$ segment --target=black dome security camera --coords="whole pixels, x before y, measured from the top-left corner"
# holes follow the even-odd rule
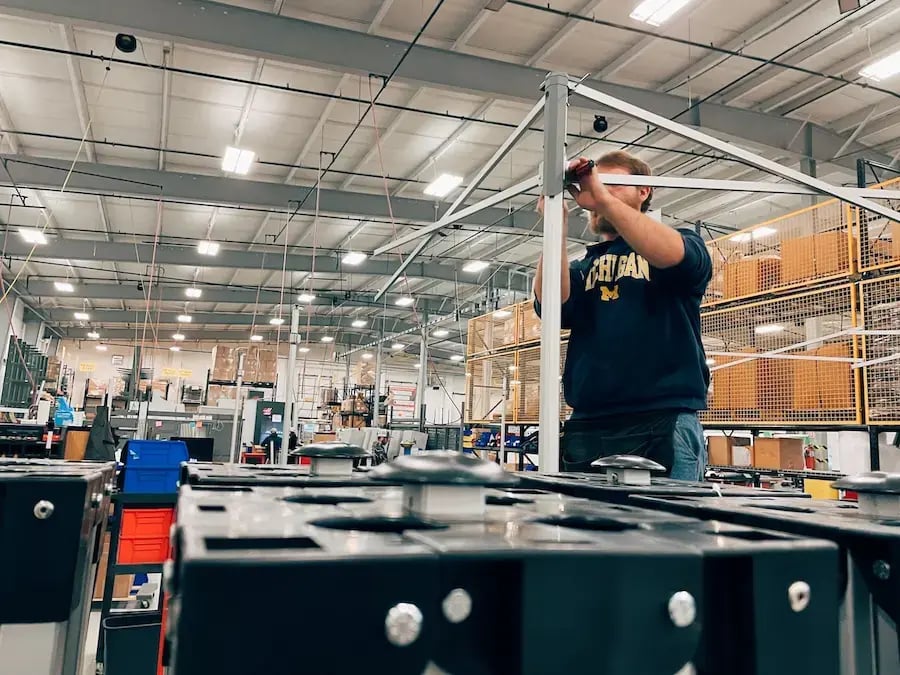
[[[116,48],[124,53],[134,53],[137,47],[137,41],[134,35],[120,33],[115,36],[115,44]]]
[[[602,115],[595,115],[594,117],[593,128],[595,132],[600,133],[604,133],[609,128],[608,122],[606,117]]]

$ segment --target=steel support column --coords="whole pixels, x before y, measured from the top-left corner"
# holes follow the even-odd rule
[[[568,76],[563,73],[551,73],[545,82],[543,186],[545,198],[544,207],[542,296],[539,425],[539,471],[555,472],[559,470],[560,381],[561,276],[564,245],[562,238],[564,212],[563,177],[566,160],[566,133],[568,94]]]
[[[288,443],[290,430],[296,432],[295,415],[297,382],[296,367],[298,343],[300,339],[299,329],[300,315],[300,307],[294,303],[291,310],[291,319],[289,339],[289,348],[285,388],[285,401],[283,417],[282,444],[282,449],[280,454],[281,464],[288,465]]]

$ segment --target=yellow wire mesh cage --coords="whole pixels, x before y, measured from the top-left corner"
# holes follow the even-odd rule
[[[512,305],[469,320],[468,327],[467,352],[470,357],[485,354],[495,350],[514,346],[518,339],[518,332],[517,328],[519,311],[517,305]]]
[[[811,292],[719,310],[705,312],[702,316],[702,333],[712,377],[707,410],[700,416],[705,423],[769,423],[774,424],[845,422],[859,422],[861,416],[855,375],[852,364],[859,354],[859,338],[850,333],[856,324],[856,289],[851,283],[825,290]]]
[[[867,271],[892,267],[900,267],[900,223],[896,223],[870,211],[854,208],[859,255],[859,271]],[[900,177],[872,187],[894,190],[900,190]],[[899,200],[875,200],[894,210],[900,209]]]
[[[533,344],[539,342],[541,337],[541,321],[534,309],[533,301],[528,301],[519,304],[519,328],[518,343],[521,345]]]
[[[541,347],[537,346],[519,350],[515,374],[516,374],[517,401],[516,422],[538,423],[540,414],[540,369]],[[562,386],[560,381],[560,416],[563,420],[571,413],[571,409],[566,405],[562,391]],[[560,344],[560,368],[564,367],[568,344],[567,341]]]
[[[869,424],[900,424],[900,274],[862,282],[860,287],[865,330],[876,334],[866,334],[863,339],[863,360],[869,364],[863,369],[866,392],[867,411],[866,420]]]
[[[514,379],[516,362],[515,352],[468,360],[466,366],[466,422],[498,423],[502,420],[504,393],[504,377],[510,383]],[[506,405],[506,419],[510,422],[514,422],[515,400],[515,390],[511,383]]]
[[[856,244],[851,234],[851,209],[838,199],[815,205],[710,241],[707,245],[713,262],[713,275],[702,303],[707,306],[753,296],[772,291],[790,289],[844,276],[853,271]]]

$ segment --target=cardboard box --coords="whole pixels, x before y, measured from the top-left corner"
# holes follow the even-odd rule
[[[750,444],[750,439],[741,438],[740,440],[747,442],[747,445],[734,445],[732,448],[732,466],[741,467],[747,467],[752,466],[752,447]]]
[[[762,257],[758,258],[748,258],[724,264],[724,298],[734,298],[759,293],[779,285],[781,281],[781,259],[773,257]]]
[[[805,466],[803,451],[803,440],[798,438],[756,438],[753,447],[753,466],[757,468],[784,469],[802,470]]]
[[[783,283],[788,284],[812,279],[816,276],[815,253],[815,235],[810,235],[803,237],[785,239],[781,242],[782,276]]]
[[[105,578],[108,566],[111,533],[106,531],[103,545],[98,563],[97,575],[95,580],[93,600],[102,600],[105,586]],[[113,595],[114,599],[128,598],[133,584],[133,575],[118,575],[114,578]]]
[[[891,258],[900,260],[900,223],[894,222],[891,226]]]
[[[729,377],[729,408],[733,410],[755,409],[759,407],[758,396],[758,391],[760,359],[754,358],[743,363],[729,367],[723,370],[731,371]],[[740,351],[750,354],[757,352],[752,349],[745,349]]]
[[[711,372],[711,390],[708,399],[708,405],[710,409],[730,409],[731,366],[715,370]],[[714,366],[722,365],[734,360],[730,357],[716,356]]]
[[[817,276],[825,276],[849,271],[849,245],[848,234],[844,229],[816,234],[814,238],[815,266]],[[855,249],[855,239],[853,245]]]
[[[809,360],[795,360],[793,367],[793,390],[792,397],[795,410],[850,409],[854,407],[853,386],[853,375],[849,364],[845,362],[832,362]],[[804,355],[849,358],[851,354],[850,344],[845,343],[834,343],[824,345],[820,348],[798,353]]]
[[[708,464],[716,466],[726,466],[731,465],[733,440],[731,436],[710,436],[707,440]]]
[[[757,371],[758,375],[757,406],[762,409],[780,414],[792,407],[793,399],[793,386],[794,382],[792,361],[784,359],[760,358],[757,362]]]

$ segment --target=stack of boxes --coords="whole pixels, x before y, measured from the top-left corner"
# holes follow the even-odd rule
[[[739,259],[724,265],[724,298],[729,299],[741,297],[762,292],[779,285],[782,280],[782,264],[780,259],[776,257],[756,257]]]
[[[248,349],[244,362],[244,372],[243,379],[246,382],[259,383],[274,383],[276,379],[277,369],[277,357],[275,351],[270,349],[253,346]]]
[[[216,345],[212,351],[212,359],[213,363],[209,378],[214,381],[234,381],[236,378],[238,363],[238,358],[237,349],[220,345]]]
[[[848,272],[850,268],[849,261],[850,246],[855,246],[855,238],[849,242],[846,231],[842,229],[785,240],[781,242],[782,264],[782,284],[791,284]]]

